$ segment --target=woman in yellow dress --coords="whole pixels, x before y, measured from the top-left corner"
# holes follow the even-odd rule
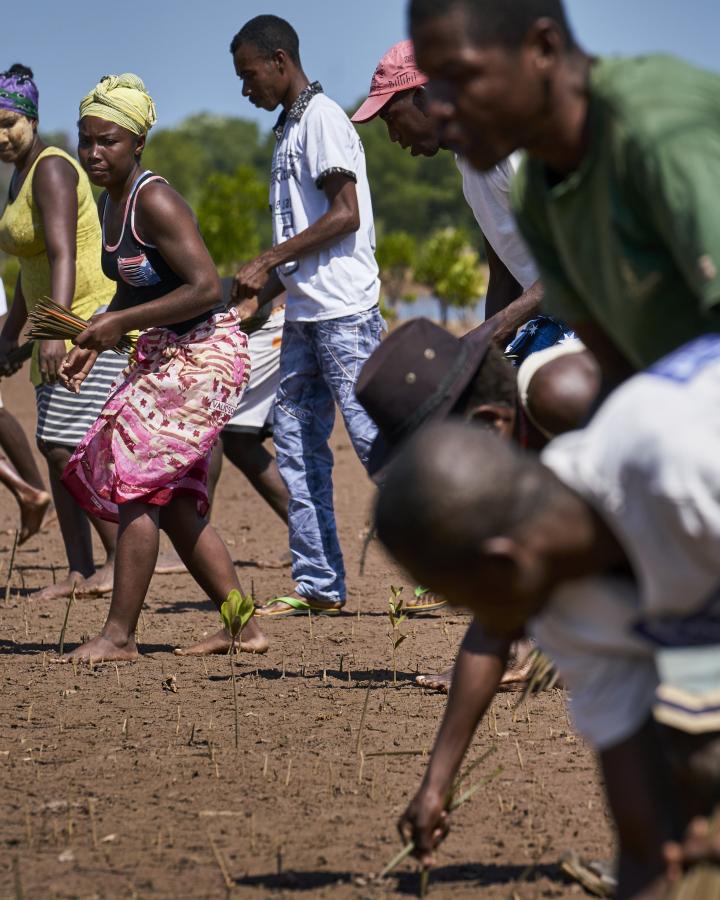
[[[0,249],[20,260],[20,273],[11,310],[0,335],[0,369],[10,350],[17,346],[29,312],[41,297],[47,296],[86,319],[105,308],[114,294],[114,285],[102,274],[100,227],[89,181],[77,162],[60,148],[45,146],[38,133],[38,94],[31,70],[18,64],[0,75],[0,159],[15,166],[0,224]],[[59,480],[73,451],[97,417],[113,383],[126,364],[126,360],[112,352],[102,353],[80,395],[70,394],[58,381],[58,369],[70,345],[62,341],[40,341],[34,348],[30,377],[36,389],[38,417],[36,439],[48,463],[52,491],[68,560],[68,576],[38,593],[38,600],[66,596],[75,588],[81,593],[103,593],[111,589],[117,526],[85,514]],[[90,521],[95,528],[108,555],[104,566],[94,570]]]

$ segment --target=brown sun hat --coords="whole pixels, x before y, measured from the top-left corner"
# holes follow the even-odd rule
[[[495,325],[489,321],[459,339],[428,319],[418,318],[402,325],[386,338],[365,363],[355,388],[356,397],[379,428],[379,433],[370,451],[367,470],[374,481],[381,481],[386,467],[403,442],[423,424],[449,416],[477,372],[492,341]]]

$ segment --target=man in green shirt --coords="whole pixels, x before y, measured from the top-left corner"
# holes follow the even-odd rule
[[[411,0],[410,25],[419,64],[435,83],[434,113],[442,120],[445,140],[482,170],[521,147],[529,155],[514,184],[517,221],[538,263],[546,293],[543,309],[566,320],[596,355],[609,382],[616,383],[699,334],[720,328],[720,210],[716,196],[720,179],[720,78],[668,56],[616,59],[592,59],[575,44],[560,0]]]
[[[443,144],[463,155],[474,167],[485,171],[521,147],[529,154],[514,186],[517,221],[538,263],[545,294],[542,309],[565,319],[597,357],[607,383],[616,384],[698,335],[720,329],[720,209],[720,78],[668,57],[616,60],[592,59],[576,45],[560,0],[410,0],[410,28],[419,67],[430,76],[431,112],[440,120]],[[451,784],[464,750],[494,691],[493,672],[502,671],[502,656],[479,627],[469,631],[458,658],[445,717],[423,784],[400,821],[402,830],[426,865],[447,830],[446,791],[437,785]],[[655,744],[640,730],[604,753],[604,776],[620,837],[620,899],[638,896],[662,875],[664,865],[655,792],[643,782],[642,773],[651,769]]]

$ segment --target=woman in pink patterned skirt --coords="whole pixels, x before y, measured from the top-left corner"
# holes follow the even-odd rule
[[[95,316],[61,366],[61,379],[71,391],[79,391],[99,352],[114,346],[122,335],[137,330],[142,332],[133,361],[113,390],[101,414],[74,452],[62,478],[67,488],[89,512],[119,524],[114,589],[109,613],[101,634],[70,653],[69,658],[126,660],[138,657],[134,633],[158,554],[159,528],[164,528],[191,574],[218,607],[239,583],[227,549],[208,521],[207,472],[209,455],[217,436],[236,409],[250,374],[246,340],[235,311],[220,306],[220,281],[189,207],[165,180],[141,168],[145,137],[155,118],[154,106],[139,77],[128,74],[105,77],[80,105],[78,156],[91,181],[105,189],[98,202],[103,234],[102,264],[106,275],[117,283],[117,292],[106,313]],[[258,653],[267,650],[267,640],[253,620],[243,630],[241,649]]]

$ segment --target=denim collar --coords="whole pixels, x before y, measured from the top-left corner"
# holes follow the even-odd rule
[[[277,141],[281,140],[283,135],[286,122],[289,119],[300,120],[311,100],[316,95],[323,92],[323,88],[319,82],[315,81],[302,90],[291,106],[290,109],[281,113],[273,129]]]

